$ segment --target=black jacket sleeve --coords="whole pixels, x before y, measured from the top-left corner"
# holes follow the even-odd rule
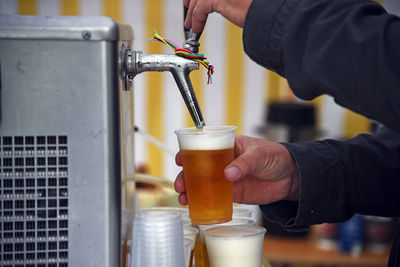
[[[243,32],[243,42],[246,53],[257,63],[286,77],[295,95],[302,99],[309,100],[321,94],[330,94],[338,104],[378,121],[395,130],[400,131],[400,18],[387,13],[381,5],[369,0],[254,0],[248,11]]]
[[[261,207],[265,215],[270,219],[283,225],[287,228],[297,229],[312,224],[327,222],[338,222],[346,220],[356,213],[383,216],[400,216],[400,196],[399,192],[400,184],[400,133],[382,127],[373,135],[360,135],[347,141],[329,140],[284,144],[291,153],[299,168],[301,182],[300,201],[295,203],[285,202],[279,202]]]

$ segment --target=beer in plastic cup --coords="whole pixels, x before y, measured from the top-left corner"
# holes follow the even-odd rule
[[[198,225],[199,230],[199,234],[195,244],[194,252],[195,264],[196,267],[210,267],[206,243],[204,234],[205,230],[216,227],[231,226],[236,225],[240,225],[255,226],[257,222],[257,220],[253,218],[247,217],[233,217],[231,221],[225,223],[212,225]]]
[[[193,128],[187,128],[176,131],[177,136],[182,158],[184,176],[189,207],[189,212],[191,220],[193,224],[213,224],[226,222],[232,219],[233,187],[233,183],[226,180],[223,173],[225,168],[234,158],[234,149],[235,133],[236,127],[232,126],[206,126],[201,129]]]
[[[262,265],[263,246],[264,240],[265,228],[257,226],[240,225],[242,226],[227,226],[211,228],[205,230],[205,236],[210,267],[261,267]]]

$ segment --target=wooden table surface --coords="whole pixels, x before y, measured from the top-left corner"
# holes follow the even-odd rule
[[[313,234],[308,237],[302,238],[291,238],[275,237],[266,235],[264,242],[264,255],[270,262],[279,263],[310,264],[327,264],[353,266],[386,266],[390,251],[389,246],[383,253],[374,253],[367,249],[366,249],[358,256],[352,256],[348,254],[343,254],[338,252],[337,248],[325,249],[324,250],[318,247],[316,238]]]

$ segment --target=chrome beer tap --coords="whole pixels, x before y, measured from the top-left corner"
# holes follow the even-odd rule
[[[134,77],[138,74],[149,71],[167,71],[171,72],[173,76],[196,127],[201,128],[205,125],[193,88],[189,75],[190,72],[199,68],[199,63],[179,56],[166,54],[147,54],[140,51],[134,51],[129,48],[122,47],[121,51],[120,60],[120,74],[125,83],[125,88],[128,90]]]

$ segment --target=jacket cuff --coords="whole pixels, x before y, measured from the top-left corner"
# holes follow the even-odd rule
[[[298,202],[292,201],[280,201],[266,205],[260,205],[260,209],[267,220],[280,225],[289,232],[293,232],[304,231],[308,230],[308,225],[300,225],[296,224],[296,218],[298,211]]]
[[[287,144],[282,144],[288,149],[295,161],[299,170],[300,178],[300,199],[296,218],[292,226],[297,225],[307,225],[316,224],[324,222],[335,222],[342,219],[347,216],[345,208],[346,206],[346,197],[345,176],[343,166],[333,150],[329,147],[329,142],[319,141],[314,142],[302,142]]]
[[[300,197],[298,202],[288,201],[281,201],[267,205],[260,206],[263,213],[270,221],[281,224],[286,230],[291,231],[304,230],[307,226],[324,222],[334,222],[342,220],[351,216],[351,214],[347,214],[345,209],[346,203],[346,190],[343,180],[345,176],[342,164],[331,149],[328,144],[321,141],[316,142],[281,143],[288,149],[295,161],[299,170],[300,178]]]

